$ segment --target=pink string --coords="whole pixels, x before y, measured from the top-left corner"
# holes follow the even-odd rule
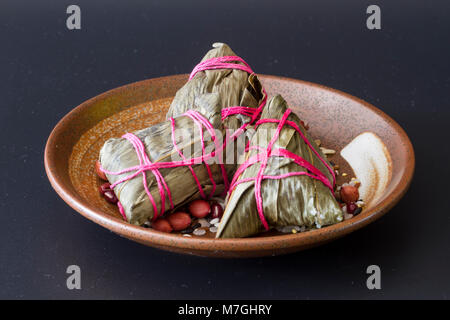
[[[237,56],[224,56],[222,57],[212,58],[204,61],[200,63],[194,68],[189,77],[190,81],[198,72],[207,70],[216,69],[236,69],[244,71],[250,74],[254,74],[254,73],[250,66],[241,58]],[[225,108],[223,108],[221,112],[222,120],[223,121],[229,116],[237,114],[240,114],[251,117],[250,123],[252,123],[257,119],[266,103],[267,95],[263,87],[263,92],[264,96],[263,100],[261,104],[258,108],[254,108],[242,106],[232,106]],[[248,123],[241,127],[243,131],[248,124]],[[231,62],[238,62],[243,63],[243,65],[235,63],[229,63]]]
[[[119,210],[119,211],[124,219],[125,220],[127,220],[127,218],[123,207],[121,203],[120,202],[119,200],[117,203]]]
[[[237,56],[224,56],[222,57],[212,58],[204,61],[195,66],[190,75],[188,80],[191,80],[198,72],[207,70],[226,69],[238,69],[246,72],[250,74],[254,73],[248,64],[241,58]],[[229,63],[232,62],[240,62],[245,65]]]
[[[270,141],[266,149],[256,146],[249,146],[246,151],[255,150],[261,151],[260,152],[246,160],[237,170],[231,183],[230,192],[235,189],[237,185],[245,182],[254,181],[255,196],[257,207],[258,215],[265,229],[268,231],[269,227],[264,215],[263,208],[263,201],[261,193],[261,185],[263,179],[281,179],[293,176],[305,175],[320,181],[333,192],[335,181],[335,177],[334,172],[331,168],[312,146],[308,140],[301,131],[295,122],[286,120],[292,111],[289,108],[284,114],[281,120],[277,119],[263,119],[258,121],[255,126],[265,123],[278,123],[277,129],[274,135]],[[317,156],[330,172],[333,178],[332,185],[322,172],[310,163],[301,157],[283,148],[272,149],[273,145],[278,138],[283,126],[286,124],[294,128],[305,142]],[[264,175],[264,171],[270,157],[286,157],[292,159],[297,164],[307,170],[306,172],[290,172],[285,174],[273,176]],[[249,167],[256,163],[261,163],[256,177],[242,179],[238,181],[239,176]]]

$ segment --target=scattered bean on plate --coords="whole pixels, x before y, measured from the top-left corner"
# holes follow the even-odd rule
[[[203,200],[194,200],[189,204],[188,208],[190,213],[195,217],[199,218],[203,218],[210,214],[211,210],[211,206],[210,205],[207,201]]]
[[[106,181],[108,180],[104,172],[102,171],[101,170],[101,165],[100,161],[97,160],[95,164],[95,169],[97,176],[101,179]]]
[[[109,202],[113,204],[115,204],[118,202],[118,198],[116,196],[114,192],[110,187],[110,184],[108,183],[104,183],[99,187],[99,191],[102,196]]]
[[[195,230],[191,227],[189,227],[181,231],[182,234],[189,234],[193,232]]]
[[[211,204],[211,218],[216,219],[216,218],[220,219],[222,217],[223,213],[223,209],[221,205],[215,202]]]
[[[163,232],[169,233],[173,231],[173,229],[169,222],[164,218],[159,218],[153,222],[152,225],[153,229]]]
[[[191,226],[192,229],[196,229],[200,227],[203,227],[201,223],[197,223]]]
[[[346,203],[356,202],[359,198],[359,193],[358,189],[354,186],[346,184],[348,185],[342,185],[340,192],[341,199]]]
[[[189,214],[184,212],[177,212],[172,214],[167,217],[167,220],[175,231],[179,231],[185,229],[190,226],[191,222],[191,218]]]
[[[354,214],[355,210],[358,208],[356,204],[353,202],[347,204],[346,209],[347,213],[352,214]]]

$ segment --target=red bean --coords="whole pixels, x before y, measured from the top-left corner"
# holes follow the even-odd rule
[[[102,184],[99,188],[100,193],[103,194],[105,191],[110,190],[111,190],[110,183],[107,182],[107,183]]]
[[[194,217],[199,218],[203,218],[207,216],[211,211],[211,207],[209,203],[207,201],[203,200],[195,200],[190,203],[188,207],[189,211]]]
[[[159,231],[169,233],[173,231],[173,229],[169,222],[166,219],[162,218],[158,218],[158,219],[152,222],[152,228]]]
[[[211,218],[214,219],[216,218],[221,219],[221,218],[223,214],[223,210],[222,206],[218,203],[217,202],[213,202],[211,205]]]
[[[105,199],[109,202],[113,204],[116,204],[118,201],[118,199],[115,194],[112,190],[107,190],[103,195]]]
[[[358,207],[355,203],[351,202],[353,203],[348,203],[346,207],[347,213],[349,214],[353,214]]]
[[[341,187],[340,193],[341,199],[346,203],[356,202],[359,198],[359,192],[357,188],[353,186],[349,185],[348,185]]]
[[[178,231],[183,230],[189,227],[191,223],[191,218],[189,214],[184,212],[177,212],[172,214],[167,217],[167,220],[173,229],[173,230]]]
[[[100,168],[101,168],[101,164],[100,161],[97,160],[95,164],[95,169],[97,176],[101,179],[106,181],[108,180],[105,174]]]
[[[102,196],[109,202],[115,204],[118,202],[118,199],[114,192],[110,187],[111,185],[108,183],[104,183],[99,187],[99,191]]]

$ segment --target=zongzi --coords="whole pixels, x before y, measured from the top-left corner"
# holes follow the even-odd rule
[[[166,121],[136,132],[132,134],[128,133],[121,138],[114,138],[107,140],[100,152],[100,161],[102,169],[111,185],[128,222],[140,225],[156,216],[162,215],[166,210],[174,208],[201,197],[205,198],[224,193],[227,176],[231,174],[222,164],[211,161],[202,161],[204,150],[210,148],[213,143],[214,131],[199,132],[198,122],[187,116],[183,116]]]

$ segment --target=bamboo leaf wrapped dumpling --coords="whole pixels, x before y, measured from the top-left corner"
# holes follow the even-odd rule
[[[246,62],[235,54],[229,46],[223,43],[213,43],[213,49],[208,51],[201,61],[193,70],[187,83],[181,88],[177,92],[166,115],[167,118],[180,116],[189,110],[197,110],[206,104],[210,105],[208,119],[214,128],[221,130],[223,138],[237,136],[228,140],[234,146],[225,148],[223,159],[228,170],[236,170],[238,155],[244,151],[239,147],[244,145],[243,141],[251,136],[251,131],[243,130],[249,125],[253,123],[260,114],[266,102],[267,96],[257,76]],[[234,143],[237,138],[241,142]]]
[[[319,227],[336,223],[343,220],[343,213],[332,192],[335,180],[334,172],[323,154],[300,123],[300,119],[288,109],[286,101],[279,95],[273,97],[263,111],[255,133],[250,142],[250,147],[245,156],[246,161],[238,169],[233,179],[224,214],[220,223],[216,238],[231,238],[251,236],[271,227],[296,226],[304,226],[308,228]],[[285,124],[280,126],[280,121]],[[264,157],[267,151],[268,157]]]
[[[190,80],[181,88],[177,92],[167,113],[167,118],[179,116],[189,110],[197,110],[199,106],[197,102],[208,100],[215,113],[210,119],[210,121],[214,128],[222,128],[222,125],[230,129],[235,130],[242,126],[242,123],[250,122],[250,117],[240,114],[227,118],[222,121],[222,117],[221,113],[223,109],[235,106],[243,106],[257,109],[260,105],[264,96],[262,86],[257,77],[253,72],[247,72],[245,67],[251,70],[247,64],[233,52],[229,46],[223,43],[213,43],[213,49],[208,51],[201,61],[192,72]],[[225,57],[231,58],[224,61],[214,61],[211,69],[203,70],[202,64],[208,63],[217,58],[223,58]],[[243,69],[233,69],[233,65]],[[219,68],[222,64],[223,68]]]
[[[225,190],[225,177],[232,174],[231,168],[226,168],[216,162],[207,165],[199,160],[190,166],[183,166],[171,167],[170,163],[183,160],[178,151],[182,152],[186,159],[198,158],[202,156],[203,151],[200,147],[201,139],[197,123],[191,118],[187,116],[181,116],[132,133],[128,133],[120,138],[113,138],[106,141],[100,152],[100,163],[119,201],[124,218],[132,224],[141,225],[156,216],[161,216],[166,211],[175,208],[200,197],[204,197],[221,195]],[[142,172],[138,172],[143,157],[148,157],[148,163],[156,164],[169,163],[169,167],[162,167],[155,171],[149,170]],[[210,133],[206,130],[203,134],[205,148],[210,148],[213,143]],[[183,130],[177,134],[172,134],[172,121],[175,128]],[[143,153],[137,150],[142,143]],[[127,179],[133,173],[139,173],[134,177]],[[143,179],[143,172],[145,176],[145,183]],[[174,147],[174,140],[177,147]]]

